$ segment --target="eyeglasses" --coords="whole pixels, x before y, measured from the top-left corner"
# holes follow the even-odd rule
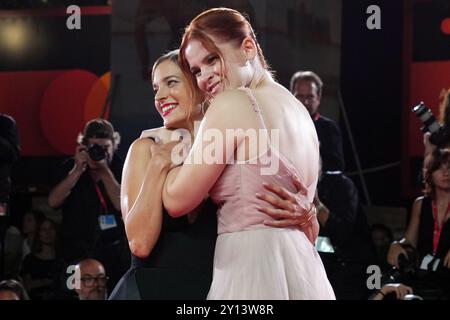
[[[95,277],[93,276],[84,276],[80,278],[80,279],[85,287],[93,287],[96,280],[99,285],[105,285],[109,279],[110,278],[104,275],[100,275]]]

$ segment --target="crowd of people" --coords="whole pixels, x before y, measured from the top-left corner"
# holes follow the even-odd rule
[[[89,121],[78,138],[75,153],[56,170],[52,189],[48,196],[48,205],[63,212],[60,226],[40,211],[30,211],[23,215],[22,231],[8,224],[7,215],[10,186],[9,172],[20,151],[17,129],[12,118],[1,114],[1,144],[2,150],[0,214],[2,218],[2,251],[6,252],[2,272],[4,280],[0,284],[0,299],[22,300],[75,299],[85,300],[162,299],[327,299],[358,300],[405,299],[416,291],[408,277],[391,277],[376,288],[367,286],[367,267],[379,265],[385,273],[403,272],[404,262],[414,260],[408,245],[416,251],[415,268],[435,272],[431,277],[434,283],[441,283],[439,298],[446,295],[450,264],[450,197],[450,151],[443,146],[430,147],[429,139],[425,138],[427,152],[424,163],[425,196],[416,199],[404,238],[396,242],[387,226],[375,225],[370,228],[355,185],[344,173],[345,167],[341,135],[338,124],[319,113],[323,89],[322,79],[312,71],[297,71],[292,77],[289,91],[275,81],[251,25],[240,12],[225,8],[216,8],[205,11],[193,19],[185,30],[179,50],[172,51],[158,58],[149,74],[149,80],[155,95],[155,107],[164,122],[164,127],[147,130],[131,145],[124,163],[116,154],[121,137],[109,121],[100,118]]]

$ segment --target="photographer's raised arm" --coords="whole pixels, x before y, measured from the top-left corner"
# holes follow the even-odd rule
[[[69,195],[72,189],[78,181],[82,173],[74,167],[68,174],[64,180],[63,180],[53,188],[49,194],[48,199],[48,203],[50,207],[55,208],[59,208],[63,204],[65,200]]]
[[[74,157],[75,162],[74,166],[64,179],[55,186],[50,192],[48,198],[48,203],[50,207],[55,208],[59,208],[64,202],[69,195],[72,189],[76,184],[83,173],[86,169],[86,162],[88,156],[83,147],[79,146],[76,149],[76,153]]]

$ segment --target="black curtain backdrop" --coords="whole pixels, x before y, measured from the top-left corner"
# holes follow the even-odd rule
[[[402,102],[402,48],[403,26],[403,1],[399,0],[391,1],[359,1],[343,0],[342,33],[341,90],[356,146],[363,169],[376,167],[400,161],[401,154]],[[365,174],[369,194],[374,205],[402,205],[400,189],[400,167],[396,166],[389,169]],[[366,26],[366,21],[369,16],[365,11],[369,5],[378,5],[381,10],[381,30],[369,30]],[[341,119],[341,128],[343,133],[346,164],[346,172],[356,171],[356,165],[344,124]],[[356,183],[360,191],[361,199],[365,200],[358,175],[350,176]]]

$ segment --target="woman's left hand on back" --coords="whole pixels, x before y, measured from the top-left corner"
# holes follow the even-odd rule
[[[263,183],[264,188],[273,194],[257,194],[256,197],[272,205],[274,207],[259,207],[258,210],[273,218],[275,220],[265,220],[264,224],[269,226],[278,227],[289,227],[302,225],[308,217],[306,217],[311,210],[312,203],[310,203],[307,197],[307,190],[295,175],[293,181],[298,193],[293,193],[278,185]]]

